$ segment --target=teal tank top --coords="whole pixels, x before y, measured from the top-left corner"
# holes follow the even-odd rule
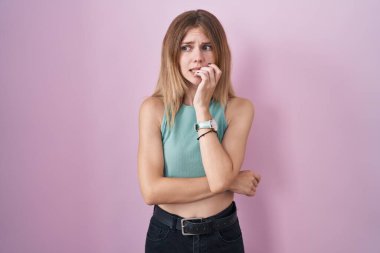
[[[164,177],[189,178],[202,177],[206,176],[202,162],[199,141],[197,140],[198,134],[194,129],[194,125],[197,121],[194,107],[182,104],[176,115],[174,124],[170,129],[167,123],[166,114],[164,113],[161,126],[161,130],[164,156]],[[217,121],[218,127],[217,135],[221,144],[227,127],[224,111],[226,109],[218,102],[212,99],[210,102],[209,111],[213,118]]]

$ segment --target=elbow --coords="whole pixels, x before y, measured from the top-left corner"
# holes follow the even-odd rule
[[[219,180],[212,183],[210,183],[210,191],[213,193],[217,194],[222,193],[228,190],[229,190],[229,186],[230,184],[229,180],[225,179],[226,180]]]
[[[147,205],[151,205],[150,206],[155,204],[154,200],[152,198],[148,197],[145,197],[144,195],[144,201]]]
[[[146,191],[142,193],[144,201],[147,205],[154,205],[156,204],[155,195],[154,193],[153,195],[153,191],[149,190]]]
[[[210,191],[215,194],[218,194],[223,192],[226,191],[226,188],[222,186],[218,185],[210,185]]]
[[[229,173],[212,181],[209,180],[209,183],[210,191],[215,194],[222,193],[230,189],[230,185],[232,184],[234,176],[233,175],[232,168],[231,170],[231,174]]]

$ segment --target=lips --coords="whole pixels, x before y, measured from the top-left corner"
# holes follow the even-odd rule
[[[188,70],[190,71],[196,71],[201,69],[201,67],[196,67],[194,68]]]
[[[200,77],[196,75],[198,74],[196,72],[201,68],[193,68],[189,70],[192,74],[194,77]]]

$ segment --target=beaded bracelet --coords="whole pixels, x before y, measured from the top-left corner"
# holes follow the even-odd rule
[[[207,134],[211,132],[213,132],[218,133],[213,129],[209,130],[209,131],[204,133],[197,138],[198,142],[200,138]]]

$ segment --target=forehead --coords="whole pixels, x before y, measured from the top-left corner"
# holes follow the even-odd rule
[[[204,31],[202,28],[198,27],[196,28],[191,28],[186,34],[182,41],[183,42],[200,42],[202,43],[209,42],[209,39],[204,32]]]

